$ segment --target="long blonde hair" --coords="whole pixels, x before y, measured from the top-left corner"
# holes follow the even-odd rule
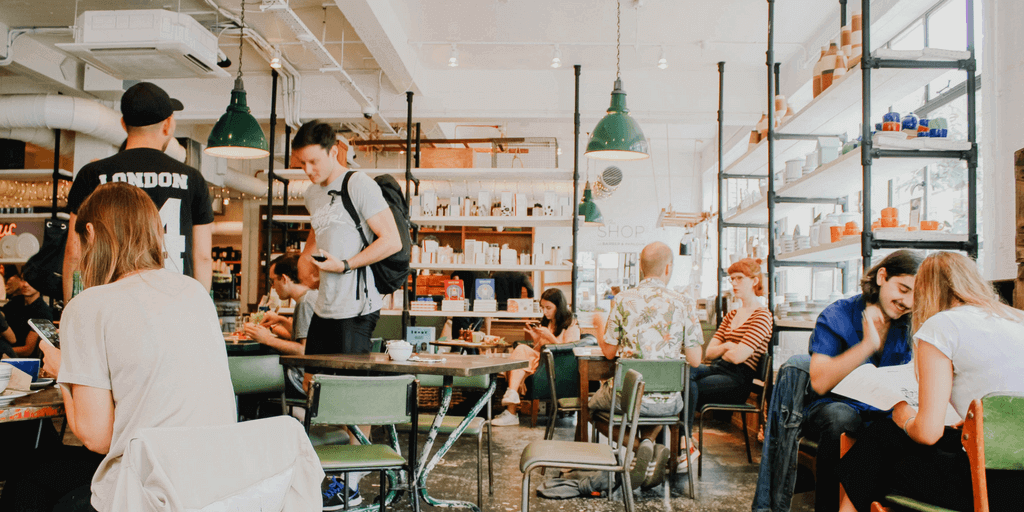
[[[88,196],[79,209],[75,227],[83,248],[81,269],[84,287],[90,287],[113,282],[135,271],[163,268],[163,231],[161,219],[155,205],[146,193],[137,187],[126,183],[107,183],[99,186]],[[93,239],[89,240],[87,225],[93,226]]]
[[[970,305],[978,307],[997,317],[1019,322],[1024,320],[1024,313],[1001,302],[991,285],[982,278],[975,263],[965,256],[957,253],[941,251],[931,254],[922,262],[917,274],[914,288],[913,323],[913,332],[917,332],[928,319],[938,313],[960,305]]]

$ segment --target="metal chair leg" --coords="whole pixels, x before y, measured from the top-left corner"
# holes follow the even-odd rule
[[[386,504],[385,504],[387,493],[387,479],[384,469],[379,472],[380,478],[380,490],[379,494],[380,506],[380,512],[385,512],[386,508]]]
[[[483,430],[482,428],[478,435],[477,465],[477,504],[482,510],[482,455],[482,438]]]
[[[622,474],[623,483],[621,489],[623,494],[624,504],[626,512],[632,512],[635,510],[635,506],[633,498],[632,485],[629,468],[627,466]],[[611,495],[611,485],[609,488],[609,498]]]
[[[665,510],[670,512],[672,508],[670,500],[671,498],[671,471],[665,471],[665,477],[662,483],[664,490],[663,497]],[[671,435],[670,437],[671,429],[668,425],[663,425],[662,430],[662,435],[665,447],[667,448],[671,446]]]
[[[551,410],[549,416],[548,424],[546,428],[544,440],[549,440],[553,439],[554,427],[555,422],[558,416],[558,406],[556,401],[552,399],[551,404]]]
[[[703,456],[703,427],[705,411],[702,410],[700,413],[699,427],[698,442],[698,450]],[[698,462],[698,478],[702,477],[702,462],[703,458],[702,456]],[[689,452],[687,454],[689,457]]]
[[[492,444],[493,434],[491,422],[492,413],[490,401],[488,401],[487,408],[488,420],[486,424],[487,429],[488,443],[487,449],[488,453],[488,478],[489,496],[494,496],[493,486],[494,479],[493,472],[493,463]]]
[[[522,494],[521,499],[521,508],[522,512],[528,512],[529,489],[530,475],[532,468],[527,468],[524,474],[521,487]]]
[[[746,418],[748,414],[745,412],[741,412],[742,425],[743,431],[743,436],[745,440],[748,463],[752,463],[752,456]]]
[[[692,465],[692,460],[690,456],[690,449],[692,441],[691,438],[691,430],[687,426],[685,422],[683,422],[683,432],[686,440],[685,443],[685,449],[687,464],[687,474],[688,478],[690,495],[691,499],[696,500],[695,487],[693,478]]]

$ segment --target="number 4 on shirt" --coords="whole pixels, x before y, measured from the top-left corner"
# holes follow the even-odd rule
[[[181,198],[167,198],[159,211],[165,232],[165,268],[175,270],[180,273],[184,272],[184,253],[186,249],[186,236],[181,232],[180,219],[180,213]]]

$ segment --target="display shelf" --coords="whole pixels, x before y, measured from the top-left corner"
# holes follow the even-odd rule
[[[439,216],[423,217],[412,217],[411,222],[421,226],[481,226],[524,227],[572,227],[572,217],[550,216],[497,217],[491,216]]]
[[[777,261],[808,262],[836,262],[853,260],[861,258],[861,235],[847,236],[837,242],[785,253],[777,257]],[[916,231],[912,232],[900,231],[874,231],[873,236],[877,240],[905,242],[909,245],[919,241],[940,242],[966,242],[968,239],[967,235],[959,235],[934,231]],[[872,252],[883,254],[893,251],[891,249],[880,249]]]
[[[777,202],[781,198],[798,197],[840,198],[855,193],[861,189],[862,181],[861,148],[859,147],[835,160],[819,167],[815,171],[803,176],[798,180],[783,186],[776,191],[777,199],[775,209],[777,218],[785,217],[795,209],[806,208],[808,204]],[[884,182],[933,163],[938,163],[948,159],[925,157],[911,157],[909,158],[883,158],[872,161],[872,180]],[[741,209],[726,219],[727,223],[745,223],[765,221],[767,217],[767,200],[763,198],[748,207]]]
[[[545,182],[572,182],[573,174],[572,169],[544,168],[413,168],[412,172],[414,177],[422,181],[492,181],[524,183]],[[372,177],[387,174],[392,176],[402,184],[405,178],[405,169],[357,169]],[[300,169],[287,169],[274,172],[276,176],[291,180],[308,180],[306,174]]]
[[[782,134],[804,134],[837,135],[855,129],[862,117],[862,71],[859,63],[817,97],[777,128],[776,132]],[[872,76],[871,101],[878,108],[895,103],[928,84],[950,70],[930,68],[916,69],[906,68],[871,69]],[[737,159],[724,170],[724,175],[737,174],[746,175],[767,174],[767,140],[763,140],[755,147]],[[780,139],[775,142],[776,165],[780,167],[787,160],[804,156],[815,148],[815,141]]]
[[[426,264],[418,263],[410,265],[410,269],[421,270],[452,270],[481,271],[572,271],[572,265],[481,265],[459,264]]]
[[[0,214],[0,222],[8,221],[31,220],[46,220],[51,218],[51,213],[21,213],[17,214]],[[69,220],[70,218],[69,214],[62,212],[57,212],[57,218],[63,220]]]
[[[52,180],[53,174],[53,169],[25,169],[23,170],[12,169],[8,170],[0,170],[0,180],[36,181],[48,181]],[[71,171],[61,169],[57,172],[64,178],[71,180],[73,175]]]
[[[815,321],[795,320],[784,320],[776,318],[774,322],[775,326],[786,329],[802,329],[813,330],[816,323]]]
[[[458,317],[481,318],[541,318],[544,314],[529,312],[531,313],[501,311],[493,312],[461,311],[418,311],[410,310],[410,316],[437,317]],[[402,312],[398,311],[399,315]]]

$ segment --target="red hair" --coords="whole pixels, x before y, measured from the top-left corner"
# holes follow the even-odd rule
[[[727,274],[740,273],[750,278],[759,280],[752,289],[756,296],[764,296],[765,292],[765,278],[761,268],[762,259],[757,259],[751,258],[744,258],[734,263],[728,267]]]

